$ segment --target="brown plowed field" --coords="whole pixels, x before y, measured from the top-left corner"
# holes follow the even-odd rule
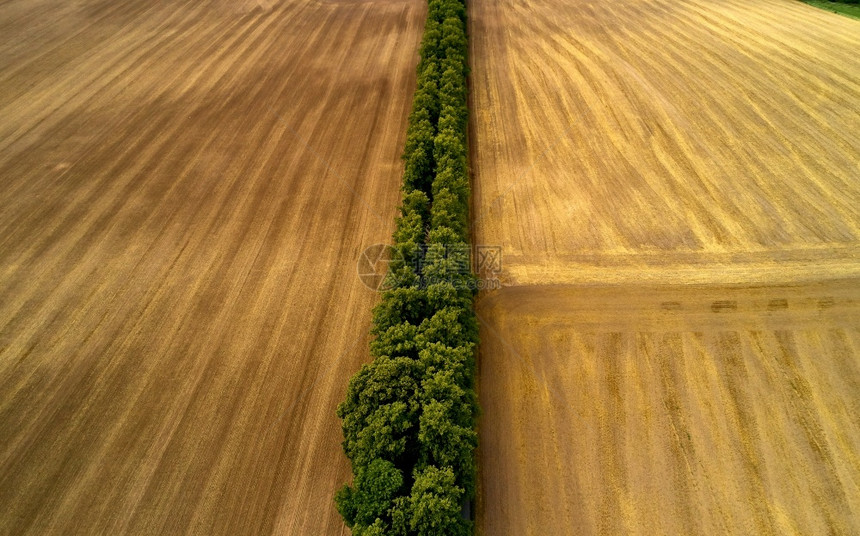
[[[355,263],[362,248],[389,239],[399,195],[402,149],[425,10],[423,1],[81,1],[13,0],[0,3],[0,328],[0,534],[338,534],[347,532],[333,506],[332,494],[350,475],[334,410],[366,352],[369,311],[377,296],[356,279]]]
[[[477,311],[482,325],[479,526],[486,535],[605,534],[860,534],[860,141],[860,23],[790,0],[647,1],[473,0],[470,11],[474,237],[478,243],[503,246],[503,290],[481,297]]]

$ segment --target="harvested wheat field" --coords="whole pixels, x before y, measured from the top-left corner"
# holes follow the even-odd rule
[[[331,500],[335,489],[349,479],[335,407],[343,398],[348,378],[365,358],[370,310],[377,297],[356,278],[356,260],[365,246],[389,240],[399,196],[402,150],[426,5],[421,1],[206,1],[58,2],[13,0],[0,7],[0,287],[0,534],[339,534],[347,532]]]
[[[473,202],[473,234],[477,243],[503,246],[503,290],[483,295],[477,307],[482,326],[480,368],[480,483],[477,521],[484,534],[860,534],[860,136],[860,22],[787,0],[682,2],[631,0],[607,3],[552,0],[473,0],[470,11]]]

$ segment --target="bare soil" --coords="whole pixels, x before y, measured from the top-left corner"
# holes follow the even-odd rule
[[[860,56],[860,23],[792,1],[646,1],[474,0],[470,5],[474,241],[503,247],[503,289],[480,297],[480,484],[477,521],[482,534],[846,534],[860,533],[860,217]]]
[[[374,2],[78,1],[11,0],[0,7],[0,315],[0,534],[338,534],[347,532],[333,505],[332,494],[350,475],[334,410],[344,395],[347,380],[365,358],[370,309],[378,297],[356,277],[356,261],[364,247],[389,240],[399,196],[402,151],[426,6],[419,0]]]

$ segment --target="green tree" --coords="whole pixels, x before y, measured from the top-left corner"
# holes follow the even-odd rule
[[[471,524],[461,517],[461,504],[465,497],[463,489],[456,486],[453,470],[449,467],[441,468],[429,466],[416,472],[415,478],[410,497],[410,528],[417,536],[465,536],[471,533]]]
[[[429,377],[433,375],[438,371],[448,371],[451,375],[451,380],[464,390],[474,390],[475,344],[471,343],[455,347],[450,347],[438,342],[425,345],[420,352],[419,357],[423,371]],[[427,389],[422,382],[422,388]]]
[[[387,329],[378,333],[376,338],[370,343],[371,354],[375,356],[404,357],[417,358],[420,350],[418,336],[419,327],[407,322],[402,322],[391,326]]]
[[[346,399],[338,406],[337,413],[342,420],[343,442],[344,452],[352,462],[354,470],[360,469],[376,458],[383,458],[396,463],[405,463],[417,457],[417,430],[420,406],[418,394],[423,374],[421,361],[405,357],[391,358],[383,356],[364,366],[349,382]]]
[[[420,464],[452,467],[456,478],[456,483],[465,490],[468,497],[474,493],[475,464],[473,452],[477,445],[477,434],[474,429],[474,422],[477,411],[477,403],[474,389],[462,387],[458,380],[461,375],[454,365],[443,369],[429,369],[422,383],[422,409],[419,426]]]
[[[403,475],[391,462],[380,459],[376,459],[358,470],[354,482],[354,487],[345,486],[336,494],[336,503],[338,510],[352,530],[354,535],[362,534],[367,536],[376,534],[383,535],[388,533],[386,520],[390,519],[390,510],[403,485]]]
[[[441,309],[421,323],[419,327],[419,332],[422,339],[422,345],[438,342],[450,347],[458,347],[474,342],[474,336],[465,321],[469,313],[461,307],[453,307],[449,306]]]
[[[373,309],[373,324],[371,330],[372,335],[379,336],[393,326],[406,323],[417,325],[428,316],[429,311],[426,291],[418,286],[407,286],[384,291],[380,303]],[[377,355],[388,355],[383,353]]]
[[[467,217],[463,202],[458,194],[446,187],[440,189],[434,193],[434,203],[432,213],[431,228],[448,227],[459,236],[465,236],[468,228]]]
[[[434,128],[427,119],[421,119],[414,128],[414,132],[408,139],[408,146],[404,154],[405,166],[403,179],[405,191],[420,190],[429,193],[434,175],[435,167],[434,153],[435,147]]]
[[[353,465],[353,486],[346,486],[336,495],[337,507],[355,536],[466,535],[472,527],[460,514],[462,504],[474,495],[477,401],[474,389],[475,348],[478,332],[472,303],[475,284],[468,257],[468,225],[469,181],[466,144],[468,49],[464,0],[428,0],[428,15],[420,47],[416,89],[409,116],[403,158],[402,201],[393,236],[394,252],[379,305],[373,311],[370,351],[374,361],[364,365],[348,384],[346,400],[336,410],[342,421],[344,451]]]
[[[452,166],[455,172],[465,172],[466,168],[466,147],[462,140],[453,129],[440,130],[434,140],[433,157],[436,163],[437,169],[441,170],[448,166]]]

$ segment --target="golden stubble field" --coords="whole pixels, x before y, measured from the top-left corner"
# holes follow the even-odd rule
[[[347,380],[365,358],[370,309],[377,297],[356,278],[355,262],[364,246],[388,240],[399,195],[402,149],[425,10],[423,1],[79,1],[14,0],[0,4],[0,373],[0,534],[338,534],[347,532],[331,501],[334,490],[349,478],[335,408],[344,395]]]
[[[503,290],[480,297],[477,310],[481,322],[480,399],[482,405],[478,525],[485,535],[602,534],[857,534],[860,530],[860,150],[860,23],[789,0],[647,1],[475,0],[470,4],[472,156],[474,176],[473,228],[475,242],[504,247]]]

